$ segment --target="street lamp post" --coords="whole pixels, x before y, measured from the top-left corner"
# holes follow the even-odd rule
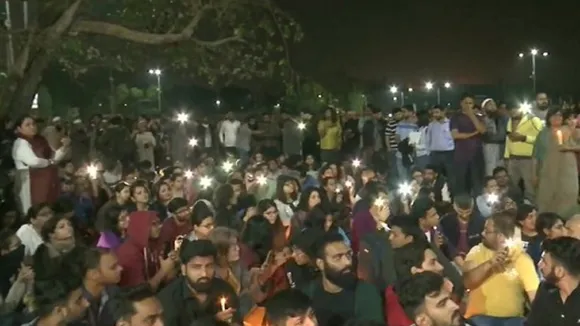
[[[393,95],[394,96],[393,98],[396,102],[396,97],[397,93],[399,93],[401,100],[401,105],[403,106],[405,103],[405,95],[403,89],[399,92],[398,87],[393,85],[393,86],[390,87],[390,91]]]
[[[530,53],[532,60],[532,70],[531,75],[533,86],[533,91],[535,95],[537,91],[537,84],[536,63],[536,56],[540,55],[540,52],[538,49],[534,48],[530,49]],[[541,54],[543,57],[547,57],[549,55],[548,52],[542,52]],[[522,58],[526,55],[522,52],[518,54],[519,58]]]
[[[155,75],[157,79],[157,95],[158,107],[158,111],[161,112],[161,77],[162,73],[160,69],[151,69],[148,71],[150,75]]]
[[[441,87],[438,85],[436,85],[432,82],[426,82],[425,84],[425,88],[427,91],[431,91],[432,89],[436,87],[437,104],[440,104],[441,102]],[[452,85],[451,84],[450,82],[445,82],[442,86],[446,89],[450,89]]]

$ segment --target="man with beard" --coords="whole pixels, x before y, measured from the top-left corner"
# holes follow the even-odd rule
[[[492,324],[505,326],[514,325],[522,325],[526,300],[533,302],[539,281],[533,262],[529,255],[525,252],[521,243],[513,240],[515,229],[515,222],[512,216],[503,212],[494,214],[485,221],[482,243],[472,248],[466,256],[463,268],[465,285],[471,291],[468,299],[465,317],[471,319],[475,324],[488,325]]]
[[[538,92],[536,95],[535,104],[534,108],[532,110],[532,114],[537,117],[543,120],[545,120],[547,112],[549,108],[549,99],[547,93],[543,92]]]
[[[161,290],[158,296],[163,306],[163,320],[165,326],[188,326],[195,320],[206,320],[210,322],[228,322],[241,323],[237,310],[239,306],[239,299],[231,286],[225,281],[215,276],[215,261],[217,252],[210,240],[200,240],[190,241],[184,240],[180,251],[181,271],[182,275]]]
[[[541,260],[538,265],[545,279],[545,283],[540,288],[531,308],[531,311],[527,318],[527,325],[532,326],[573,325],[577,325],[580,318],[580,311],[577,309],[580,304],[580,240],[570,237],[561,237],[556,239],[546,240],[543,244],[544,253]]]
[[[315,246],[317,254],[316,265],[321,272],[322,278],[311,282],[304,291],[312,301],[317,320],[321,326],[342,326],[350,319],[355,318],[361,320],[380,322],[384,321],[380,295],[374,286],[357,278],[353,268],[352,251],[345,243],[343,238],[339,233],[330,232],[325,234]]]
[[[407,314],[410,319],[414,321],[416,326],[467,326],[469,325],[462,319],[459,306],[451,299],[451,293],[447,287],[445,280],[440,274],[430,271],[426,271],[414,275],[400,286],[399,302]]]

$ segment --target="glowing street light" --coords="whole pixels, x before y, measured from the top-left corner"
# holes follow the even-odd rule
[[[392,86],[390,87],[390,91],[392,94],[396,94],[398,92],[398,88],[396,86]]]
[[[445,82],[444,87],[448,89],[451,88],[451,83],[449,82]]]
[[[537,79],[536,68],[536,57],[541,54],[544,57],[550,56],[548,52],[540,52],[540,50],[536,48],[532,48],[529,53],[532,59],[532,70],[531,77],[533,85],[533,89],[534,95],[536,92]],[[520,58],[524,58],[525,54],[526,53],[522,52],[518,54],[519,59]]]
[[[403,89],[400,90],[400,92],[398,86],[392,85],[389,90],[390,92],[393,96],[393,101],[397,103],[398,97],[397,95],[399,95],[401,99],[401,105],[404,105],[405,99],[405,95]]]
[[[408,88],[408,92],[410,93],[413,92],[413,88],[409,87],[411,88]]]
[[[219,99],[215,101],[215,104],[219,107],[221,104],[221,99],[220,101]]]
[[[425,88],[429,91],[433,89],[434,85],[433,82],[426,82],[425,84]]]
[[[439,85],[441,84],[435,84],[434,82],[430,82],[430,81],[425,83],[425,87],[427,91],[430,91],[434,89],[435,87],[437,98],[437,104],[440,104],[441,102],[441,88]],[[446,89],[451,89],[452,85],[450,82],[445,82],[442,86]]]
[[[156,76],[157,80],[157,95],[158,107],[158,111],[161,112],[161,78],[162,72],[161,70],[157,68],[158,69],[149,69],[148,73],[151,75],[152,75]]]

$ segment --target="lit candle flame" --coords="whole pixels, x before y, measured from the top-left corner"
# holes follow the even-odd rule
[[[357,158],[356,158],[352,161],[352,165],[355,169],[356,168],[360,167],[361,163],[361,160]]]
[[[563,137],[562,132],[561,130],[557,130],[556,133],[559,146],[560,145],[564,144],[563,143]]]
[[[198,145],[198,140],[195,138],[190,138],[189,141],[189,146],[194,147]]]
[[[225,297],[221,297],[220,300],[221,310],[224,311],[226,310],[226,305],[227,299]]]
[[[182,123],[182,124],[187,122],[189,119],[189,114],[182,112],[180,113],[178,113],[177,118],[178,122]]]

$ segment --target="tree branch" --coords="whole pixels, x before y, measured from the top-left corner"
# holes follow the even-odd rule
[[[198,44],[207,47],[214,47],[222,45],[226,43],[235,42],[244,42],[244,41],[241,37],[235,36],[229,36],[231,37],[226,37],[221,39],[213,40],[212,41],[202,40],[194,38],[193,41]]]
[[[81,20],[74,24],[71,29],[71,34],[83,33],[103,35],[117,38],[137,43],[151,45],[156,45],[176,43],[189,39],[193,36],[200,22],[204,16],[212,7],[208,5],[201,8],[192,18],[186,27],[179,33],[151,33],[138,31],[116,24],[106,22],[98,21]]]

